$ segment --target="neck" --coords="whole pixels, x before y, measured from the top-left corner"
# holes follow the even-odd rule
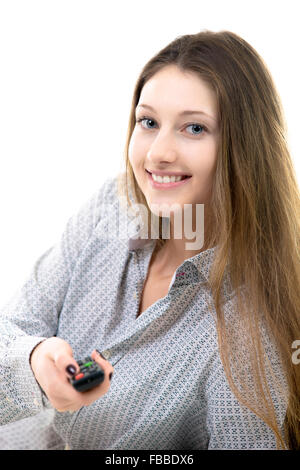
[[[187,238],[182,226],[182,238],[174,238],[174,218],[170,217],[170,235],[161,248],[156,248],[153,254],[154,260],[158,270],[172,276],[174,271],[186,260],[204,251],[209,248],[207,241],[210,228],[210,220],[208,211],[204,211],[204,218],[199,228],[199,219],[196,224],[196,220],[195,213],[193,213],[193,219],[192,230],[195,235],[194,238]],[[203,233],[203,237],[198,236],[202,229]],[[203,243],[199,243],[199,239],[204,241]],[[203,221],[204,223],[204,229],[203,226]]]

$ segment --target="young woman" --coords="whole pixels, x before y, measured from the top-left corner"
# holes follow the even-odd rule
[[[234,33],[204,31],[197,34],[180,36],[155,55],[144,67],[135,86],[125,151],[126,172],[108,180],[68,223],[60,241],[38,259],[27,282],[1,313],[1,425],[19,421],[29,429],[35,419],[50,413],[40,446],[50,448],[93,449],[294,449],[300,446],[300,366],[293,361],[293,347],[300,334],[299,192],[286,141],[286,130],[280,101],[271,77],[262,59],[248,43]],[[88,392],[77,392],[67,380],[79,371],[78,360],[90,355],[104,369],[105,381]],[[186,219],[185,207],[191,207],[190,218]],[[167,236],[164,229],[166,220],[170,224]],[[159,230],[153,235],[153,221]]]

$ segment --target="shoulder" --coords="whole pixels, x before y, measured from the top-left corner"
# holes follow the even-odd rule
[[[112,214],[119,205],[121,200],[125,200],[122,192],[124,177],[123,173],[120,173],[114,176],[107,177],[104,181],[90,196],[82,205],[82,211],[84,214],[92,216],[93,220],[93,226],[96,227],[100,221],[102,219],[112,215]]]

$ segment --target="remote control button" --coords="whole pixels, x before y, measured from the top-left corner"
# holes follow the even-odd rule
[[[76,378],[74,379],[78,380],[84,377],[84,374],[82,373],[80,373],[74,377]]]
[[[93,364],[92,360],[91,362],[88,362],[83,365],[83,367],[89,367]]]

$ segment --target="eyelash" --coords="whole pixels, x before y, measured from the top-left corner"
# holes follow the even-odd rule
[[[197,136],[195,137],[202,135],[204,130],[204,132],[207,132],[209,130],[203,125],[199,123],[190,123],[192,124],[188,124],[186,127],[194,126],[198,126],[202,128],[203,131],[199,134],[189,134],[195,136]],[[154,122],[156,122],[155,120],[146,116],[144,116],[136,120],[137,123],[139,123],[144,120],[150,120]],[[149,127],[148,130],[150,130]]]

